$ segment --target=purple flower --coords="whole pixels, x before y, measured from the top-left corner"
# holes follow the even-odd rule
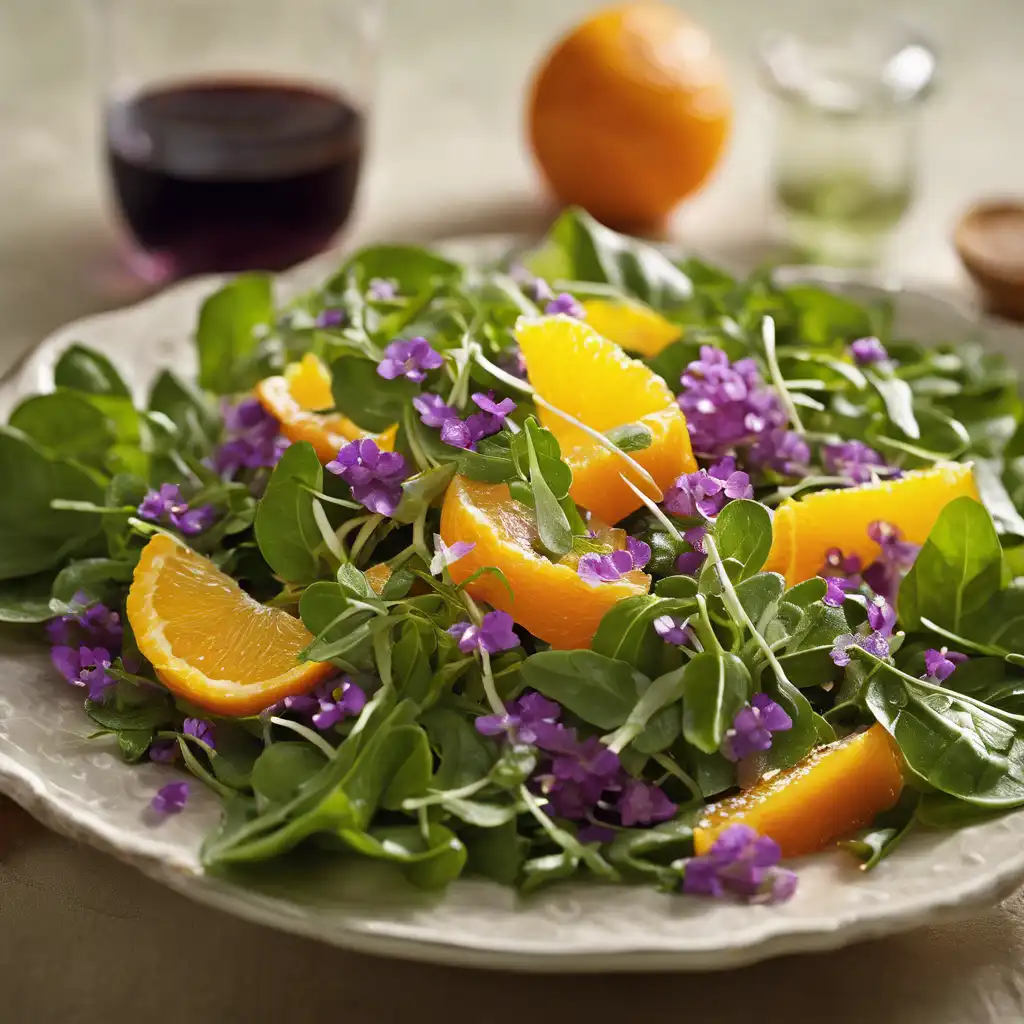
[[[211,750],[215,750],[215,734],[213,724],[207,720],[198,718],[185,718],[183,725],[184,734],[193,738],[203,744]]]
[[[859,556],[855,554],[846,557],[840,549],[834,547],[825,551],[825,563],[817,575],[825,577],[844,577],[852,584],[858,586],[860,581],[861,563]]]
[[[685,530],[683,534],[684,540],[691,545],[692,551],[680,554],[676,559],[675,566],[677,572],[686,575],[693,575],[699,570],[706,557],[703,548],[703,541],[708,529],[702,525]]]
[[[119,614],[100,602],[90,603],[90,598],[85,592],[79,591],[72,597],[71,606],[88,605],[81,612],[59,616],[46,623],[47,636],[51,644],[75,647],[100,647],[115,653],[120,651],[123,638],[123,628]]]
[[[475,440],[468,424],[460,419],[453,418],[445,421],[442,426],[440,436],[443,442],[454,447],[465,449],[472,449],[475,444]]]
[[[391,279],[375,277],[368,282],[367,297],[372,301],[391,301],[395,300],[398,294],[397,282]]]
[[[503,351],[498,359],[498,366],[519,379],[527,380],[527,367],[525,359],[518,344],[513,344]]]
[[[732,727],[727,731],[722,746],[722,754],[731,761],[739,761],[755,753],[766,751],[772,747],[772,733],[791,730],[793,723],[788,713],[765,693],[756,693],[749,704],[740,709],[734,718]]]
[[[151,742],[148,752],[150,760],[157,763],[173,763],[177,758],[179,750],[177,739],[158,739]]]
[[[177,781],[165,785],[154,795],[150,806],[154,812],[163,815],[178,813],[185,807],[189,794],[189,786],[187,781]]]
[[[111,688],[116,685],[116,679],[107,671],[111,666],[113,658],[110,652],[103,648],[82,646],[77,648],[59,644],[51,649],[51,662],[71,685],[86,689],[89,699],[96,702],[102,702],[107,696]]]
[[[771,469],[785,475],[798,477],[806,475],[810,460],[810,449],[803,437],[796,432],[778,428],[770,431],[760,437],[750,450],[749,455],[751,463],[762,468]]]
[[[446,404],[439,395],[431,393],[424,393],[414,397],[411,402],[418,413],[423,424],[433,428],[441,428],[447,420],[457,419],[458,413],[456,409]]]
[[[867,635],[859,634],[843,634],[835,638],[833,650],[829,653],[836,666],[843,667],[849,665],[852,659],[849,650],[853,647],[858,647],[878,658],[883,659],[888,657],[890,652],[887,639],[879,631],[874,631]]]
[[[924,652],[924,656],[926,672],[926,678],[939,682],[943,682],[955,671],[957,666],[968,660],[968,656],[962,653],[949,651],[945,646],[940,649],[929,649]]]
[[[858,339],[852,342],[849,347],[852,357],[858,365],[865,366],[885,361],[889,358],[888,353],[878,338],[872,336]]]
[[[340,308],[329,308],[321,311],[315,319],[314,324],[316,328],[321,329],[337,328],[344,326],[347,318],[345,311]]]
[[[441,438],[443,442],[458,448],[473,449],[477,441],[499,432],[504,427],[506,418],[516,407],[516,403],[510,399],[504,399],[497,403],[493,392],[472,394],[473,401],[482,411],[471,415],[464,421],[454,418],[445,419],[441,427]]]
[[[692,858],[687,862],[682,886],[684,892],[708,895],[718,898],[731,894],[745,899],[766,902],[781,902],[793,896],[797,882],[796,875],[790,870],[777,867],[781,854],[780,846],[768,836],[761,836],[752,828],[743,824],[735,824],[724,830],[718,837],[707,854]]]
[[[854,440],[842,443],[824,445],[822,451],[824,467],[829,473],[845,477],[853,483],[869,483],[873,476],[880,472],[884,474],[890,470],[879,453],[862,442]]]
[[[881,547],[878,558],[863,571],[863,579],[875,593],[885,598],[890,604],[895,604],[900,584],[904,575],[913,565],[921,546],[903,540],[902,533],[895,525],[882,521],[873,521],[868,528],[868,536]]]
[[[159,489],[148,491],[137,511],[140,518],[169,525],[186,535],[192,536],[204,531],[212,524],[216,517],[216,511],[212,505],[207,504],[191,508],[184,500],[179,487],[173,484],[163,483]]]
[[[449,628],[448,633],[457,639],[460,651],[468,655],[476,650],[483,650],[493,654],[520,646],[520,641],[513,628],[513,619],[508,613],[496,610],[485,614],[479,626],[468,622],[457,623]]]
[[[826,593],[822,599],[823,603],[832,607],[840,607],[845,600],[845,591],[852,588],[852,583],[841,577],[825,577],[825,581],[827,586]]]
[[[735,457],[727,456],[711,466],[708,472],[710,477],[722,481],[722,490],[725,500],[748,499],[753,498],[754,490],[747,473],[737,470]]]
[[[210,464],[220,476],[231,479],[241,468],[270,468],[275,466],[290,442],[280,434],[280,426],[276,418],[265,411],[259,401],[248,397],[235,405],[225,404],[222,410],[226,439],[215,451]]]
[[[416,337],[406,340],[396,340],[386,347],[383,358],[377,368],[377,374],[386,379],[394,379],[402,377],[419,384],[426,378],[426,371],[436,369],[443,365],[443,357],[433,349],[424,337]]]
[[[709,518],[715,517],[724,503],[723,482],[719,479],[710,475],[705,469],[679,476],[665,494],[663,503],[666,510],[674,515],[687,518],[700,515]]]
[[[656,633],[665,643],[676,646],[693,645],[693,634],[687,624],[689,620],[668,615],[662,615],[654,620],[653,627]]]
[[[478,717],[474,723],[476,730],[486,736],[508,735],[516,742],[539,746],[545,749],[564,747],[564,728],[556,723],[562,712],[560,705],[535,692],[528,692],[506,706],[506,713],[500,716],[496,714]]]
[[[402,497],[401,482],[407,478],[405,459],[399,452],[382,452],[371,438],[361,438],[341,448],[335,460],[325,465],[327,470],[340,477],[350,486],[353,498],[369,510],[385,516],[392,516]]]
[[[884,637],[891,636],[896,623],[896,611],[883,597],[876,596],[867,602],[867,618],[870,629]]]
[[[429,569],[431,575],[440,575],[445,568],[453,564],[473,550],[476,546],[475,542],[458,541],[450,546],[446,545],[440,534],[434,534],[434,552]]]
[[[632,537],[627,537],[625,550],[614,550],[608,554],[588,553],[581,556],[577,568],[578,575],[586,582],[593,586],[616,581],[630,571],[642,569],[650,559],[652,553],[649,544]]]
[[[549,315],[566,315],[581,320],[585,319],[585,311],[582,305],[569,293],[561,293],[545,305],[545,313]]]
[[[558,816],[577,820],[586,817],[606,792],[620,790],[621,766],[618,756],[610,750],[595,736],[583,741],[576,741],[569,744],[564,752],[556,754],[552,759],[550,779],[546,783],[545,792]]]
[[[625,785],[617,803],[617,809],[620,815],[622,825],[628,828],[639,824],[646,825],[671,819],[677,811],[677,805],[670,800],[660,788],[636,779],[631,779]]]
[[[365,692],[346,675],[324,681],[310,693],[290,696],[265,709],[260,715],[265,720],[286,711],[306,716],[318,730],[325,731],[344,719],[358,714],[365,705],[367,700]]]
[[[594,843],[603,844],[612,841],[616,835],[616,830],[607,826],[592,822],[580,828],[577,833],[577,840],[585,845]]]

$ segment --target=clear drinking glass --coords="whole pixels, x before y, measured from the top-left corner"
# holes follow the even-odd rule
[[[919,102],[931,90],[936,56],[924,40],[898,23],[837,24],[817,36],[775,32],[763,41],[760,52],[762,72],[768,86],[779,99],[773,173],[776,199],[785,220],[790,241],[807,257],[823,263],[870,264],[880,257],[886,239],[910,206],[917,181]]]
[[[114,200],[125,229],[161,276],[176,277],[205,272],[285,268],[324,249],[348,220],[354,204],[363,157],[380,16],[377,0],[91,0],[97,64],[102,78],[106,154]]]

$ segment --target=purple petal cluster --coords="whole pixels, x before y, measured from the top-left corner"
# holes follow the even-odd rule
[[[700,516],[713,519],[729,500],[752,498],[754,493],[748,474],[737,469],[735,457],[727,456],[707,469],[679,476],[665,494],[664,508],[674,515],[690,518]]]
[[[876,630],[866,634],[842,634],[835,638],[833,649],[830,653],[831,658],[837,666],[844,667],[850,664],[852,657],[849,652],[851,648],[858,647],[878,658],[888,658],[890,651],[888,640],[881,632]]]
[[[116,655],[104,648],[98,647],[56,645],[51,649],[51,662],[70,684],[85,689],[90,700],[102,702],[116,684],[116,679],[108,672]]]
[[[847,556],[836,546],[825,551],[825,561],[823,567],[819,570],[818,575],[826,578],[833,577],[842,577],[850,584],[855,587],[860,585],[861,579],[860,575],[862,567],[860,557],[855,554]]]
[[[193,738],[212,750],[216,749],[214,726],[209,720],[191,717],[184,720],[183,729],[184,734]]]
[[[256,398],[247,398],[234,405],[226,404],[223,410],[223,421],[226,438],[213,454],[212,467],[218,474],[227,479],[233,478],[241,468],[270,468],[275,466],[290,442],[280,434],[279,422],[264,409]]]
[[[703,542],[708,529],[704,526],[696,526],[684,531],[683,537],[693,550],[689,552],[685,552],[676,557],[675,568],[678,573],[692,576],[698,572],[706,557],[703,547]]]
[[[887,638],[892,635],[897,619],[896,612],[893,606],[883,598],[877,595],[868,601],[866,610],[868,623],[871,630]]]
[[[858,339],[852,342],[849,347],[850,351],[855,363],[860,366],[867,366],[889,360],[888,352],[877,337],[870,336]]]
[[[424,337],[415,337],[411,339],[393,341],[386,347],[383,358],[378,365],[377,374],[388,380],[403,377],[415,383],[420,383],[425,379],[427,371],[439,368],[443,365],[443,357],[435,350]]]
[[[903,577],[912,567],[920,550],[920,546],[904,540],[901,530],[894,525],[884,521],[873,521],[868,528],[868,536],[880,546],[880,553],[877,559],[863,571],[863,579],[874,592],[883,597],[891,604],[895,604],[900,584]]]
[[[687,624],[689,620],[671,616],[666,614],[655,619],[653,623],[653,627],[658,636],[667,644],[675,646],[692,646],[694,641],[694,634]]]
[[[150,745],[148,752],[150,760],[157,763],[173,763],[177,759],[179,748],[177,739],[156,739]]]
[[[371,279],[368,284],[367,291],[367,297],[372,301],[382,302],[395,300],[398,296],[398,291],[397,282],[391,279],[388,279],[376,277]]]
[[[825,444],[822,449],[822,456],[824,467],[828,473],[844,477],[855,484],[869,483],[873,475],[886,475],[892,471],[879,453],[862,442],[856,440],[835,444]]]
[[[511,268],[510,275],[522,289],[527,296],[536,304],[545,303],[554,298],[554,293],[545,279],[534,275],[521,264]]]
[[[623,774],[618,756],[610,750],[596,737],[590,737],[580,742],[569,729],[562,733],[563,747],[552,757],[548,775],[541,786],[556,815],[575,820],[584,819],[594,810],[607,792],[621,791]]]
[[[165,785],[158,790],[151,802],[151,809],[158,814],[166,815],[180,812],[186,805],[189,794],[189,786],[187,781],[177,781]]]
[[[794,431],[781,428],[775,428],[760,436],[750,449],[748,455],[751,464],[763,469],[769,469],[787,476],[801,477],[807,474],[810,461],[810,449],[803,437]]]
[[[116,653],[120,651],[123,638],[123,628],[119,614],[100,602],[91,603],[88,595],[80,590],[72,597],[71,606],[85,606],[82,611],[56,617],[46,624],[47,636],[51,644],[66,646],[97,646]]]
[[[329,308],[321,311],[315,319],[314,324],[317,329],[324,329],[338,328],[345,325],[347,318],[345,311],[340,308]]]
[[[341,448],[336,458],[325,467],[328,471],[340,477],[350,486],[353,498],[371,511],[386,516],[392,516],[402,497],[401,485],[408,475],[405,459],[400,453],[381,451],[376,443],[370,438],[361,438]]]
[[[731,761],[738,762],[756,753],[771,749],[773,733],[790,730],[794,724],[788,713],[765,693],[755,693],[749,704],[737,711],[731,728],[727,730],[721,749],[724,756]]]
[[[412,403],[420,417],[421,422],[428,427],[441,428],[447,420],[458,419],[458,410],[451,406],[447,405],[439,395],[427,392],[413,398]]]
[[[506,735],[514,742],[540,746],[545,750],[560,744],[564,728],[556,723],[563,710],[560,705],[535,692],[529,692],[506,705],[506,713],[478,717],[474,723],[476,730],[487,737]]]
[[[486,393],[479,392],[472,395],[472,400],[481,411],[470,415],[464,421],[454,417],[444,420],[441,427],[441,441],[452,446],[465,449],[473,449],[477,441],[497,433],[504,427],[506,418],[516,409],[516,403],[508,398],[496,402],[493,390]]]
[[[434,553],[430,563],[429,570],[432,575],[440,575],[444,569],[455,563],[473,550],[476,546],[476,542],[457,541],[450,546],[446,545],[443,539],[438,533],[434,535]]]
[[[327,680],[316,687],[311,693],[287,697],[263,711],[261,717],[268,718],[289,711],[309,718],[314,726],[321,731],[326,731],[346,718],[358,715],[368,701],[365,692],[346,675]]]
[[[149,490],[137,510],[139,517],[145,520],[170,526],[187,536],[198,535],[210,527],[216,518],[216,511],[213,505],[208,504],[192,507],[186,502],[179,487],[173,484],[165,483],[157,490]]]
[[[827,586],[826,593],[822,599],[823,603],[831,607],[840,607],[845,600],[847,590],[852,589],[854,585],[849,581],[842,577],[825,577],[825,581]]]
[[[793,871],[777,867],[781,856],[781,850],[778,844],[768,836],[762,836],[749,826],[737,823],[725,829],[718,837],[707,854],[692,858],[686,864],[682,888],[684,892],[721,898],[730,895],[751,901],[775,903],[789,899],[795,891],[798,879]]]
[[[644,542],[632,537],[627,537],[625,549],[613,551],[609,554],[587,553],[580,557],[577,568],[578,575],[587,583],[594,586],[617,581],[628,572],[644,568],[651,557],[651,547]]]
[[[549,315],[566,315],[573,318],[583,320],[586,315],[584,307],[569,293],[562,293],[550,300],[545,307],[545,313]]]
[[[468,655],[479,650],[494,654],[520,646],[520,641],[513,628],[513,619],[507,612],[495,610],[485,614],[479,626],[468,621],[456,623],[448,629],[448,633],[457,639],[460,651]]]
[[[968,660],[968,656],[962,653],[950,651],[945,647],[939,649],[929,649],[924,652],[924,656],[927,679],[937,682],[943,682],[956,670],[957,666]]]
[[[627,828],[639,825],[646,825],[671,819],[675,814],[678,808],[659,787],[637,779],[629,779],[623,787],[617,806],[622,825]]]

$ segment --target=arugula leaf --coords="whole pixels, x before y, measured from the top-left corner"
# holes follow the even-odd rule
[[[246,390],[260,378],[261,371],[253,364],[262,333],[268,331],[273,323],[274,313],[271,277],[261,274],[245,274],[237,277],[207,298],[201,307],[196,335],[196,342],[199,365],[199,386],[216,394],[231,394]]]

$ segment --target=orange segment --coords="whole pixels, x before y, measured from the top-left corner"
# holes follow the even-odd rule
[[[681,328],[673,324],[649,307],[627,302],[594,299],[582,302],[586,315],[586,322],[601,335],[626,349],[649,358],[655,356],[681,335]]]
[[[777,841],[786,857],[805,855],[823,849],[828,843],[869,824],[877,814],[895,805],[903,785],[900,753],[885,728],[876,724],[866,731],[817,749],[796,766],[765,779],[749,790],[708,807],[706,816],[694,833],[695,850],[698,856],[707,852],[718,835],[729,826],[742,823]]]
[[[527,365],[529,380],[541,397],[593,429],[603,432],[631,423],[641,423],[652,432],[652,445],[630,456],[648,471],[664,492],[679,474],[696,470],[685,419],[666,383],[641,362],[628,357],[621,348],[586,324],[565,316],[520,320],[515,330]],[[643,489],[644,485],[624,459],[592,439],[589,435],[543,407],[538,410],[541,421],[556,436],[573,473],[572,498],[608,523],[615,523],[641,506],[641,501],[620,477],[625,474]]]
[[[460,541],[474,542],[474,549],[450,566],[450,573],[458,584],[483,567],[498,567],[513,590],[514,600],[498,577],[486,573],[468,585],[469,594],[509,613],[518,624],[557,649],[587,648],[604,613],[619,600],[648,592],[651,578],[638,570],[630,572],[617,582],[591,586],[578,575],[574,557],[555,564],[533,549],[538,536],[532,512],[511,497],[507,484],[489,485],[456,476],[448,488],[442,510],[441,537],[449,547]],[[621,531],[613,531],[622,542]]]
[[[256,394],[263,407],[280,422],[282,434],[293,442],[306,441],[312,444],[321,462],[325,464],[333,460],[342,446],[361,437],[372,437],[383,450],[392,450],[397,429],[394,425],[378,436],[362,430],[352,421],[340,413],[322,413],[317,411],[333,407],[330,372],[316,355],[308,352],[300,362],[286,368],[285,375],[266,378],[256,385]]]
[[[867,534],[869,524],[879,519],[900,528],[906,540],[919,544],[924,544],[943,507],[954,499],[966,495],[980,501],[970,464],[938,464],[931,469],[909,472],[899,479],[845,489],[814,492],[798,500],[787,499],[774,512],[772,548],[764,570],[783,573],[790,586],[816,575],[823,566],[826,552],[831,548],[840,548],[845,555],[858,555],[865,567],[877,558],[881,548]]]
[[[246,715],[256,713],[284,697],[307,692],[335,670],[329,663],[300,663],[296,658],[313,638],[301,621],[280,609],[265,607],[244,593],[234,580],[217,569],[211,562],[168,535],[157,534],[147,544],[136,567],[127,602],[127,615],[141,652],[153,665],[158,677],[169,689],[202,707],[222,715]]]

